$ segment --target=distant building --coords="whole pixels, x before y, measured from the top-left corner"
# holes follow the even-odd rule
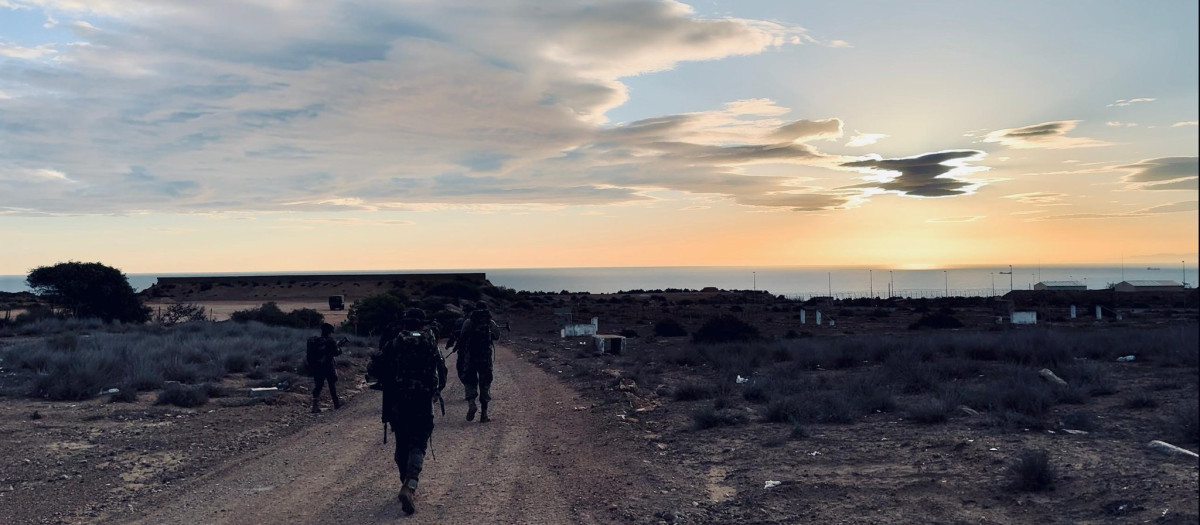
[[[1184,285],[1178,282],[1170,280],[1133,280],[1129,281],[1123,281],[1114,285],[1114,290],[1118,292],[1150,292],[1173,291],[1179,291],[1185,289]]]
[[[1084,283],[1077,281],[1043,281],[1034,285],[1034,290],[1047,290],[1056,291],[1060,290],[1081,291],[1088,289]]]

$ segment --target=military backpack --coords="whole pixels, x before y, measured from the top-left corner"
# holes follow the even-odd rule
[[[406,392],[430,394],[439,391],[441,387],[438,371],[441,360],[433,334],[428,330],[415,330],[403,329],[384,345],[380,352],[373,356],[368,366],[368,374],[377,379],[383,389],[395,392]]]

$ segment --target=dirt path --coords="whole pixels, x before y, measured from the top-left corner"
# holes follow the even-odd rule
[[[630,518],[627,500],[640,494],[657,493],[656,483],[625,437],[597,423],[599,415],[575,408],[581,403],[575,393],[549,375],[514,356],[507,347],[497,349],[492,423],[466,422],[461,386],[453,377],[446,391],[447,416],[436,415],[432,455],[427,455],[415,516],[405,517],[398,503],[399,478],[392,459],[394,436],[383,446],[379,417],[380,395],[373,390],[359,396],[338,411],[328,411],[318,416],[323,421],[287,437],[269,449],[245,455],[155,496],[143,506],[137,523],[387,523],[399,520],[414,523],[610,523]],[[117,521],[128,522],[132,516],[113,516]]]

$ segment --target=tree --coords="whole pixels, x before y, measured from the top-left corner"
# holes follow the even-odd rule
[[[39,267],[30,272],[26,280],[27,285],[38,295],[48,300],[55,306],[62,309],[79,318],[99,318],[106,322],[118,321],[129,323],[140,323],[149,321],[151,310],[143,304],[123,273],[116,269],[99,263],[66,262],[50,266]]]

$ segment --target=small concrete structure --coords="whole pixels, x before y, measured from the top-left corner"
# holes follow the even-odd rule
[[[598,352],[616,355],[620,355],[624,350],[626,339],[624,336],[616,335],[596,335],[592,337]]]
[[[1034,284],[1034,290],[1058,290],[1081,291],[1088,289],[1084,283],[1077,281],[1044,281]]]
[[[1184,285],[1178,282],[1170,280],[1132,280],[1128,281],[1123,281],[1114,285],[1114,291],[1119,292],[1149,292],[1172,291],[1180,291],[1185,289]]]
[[[1037,314],[1033,311],[1015,311],[1011,313],[1010,320],[1011,324],[1037,324]]]
[[[598,318],[594,316],[589,324],[570,324],[564,325],[560,331],[560,337],[595,336],[598,332]]]

